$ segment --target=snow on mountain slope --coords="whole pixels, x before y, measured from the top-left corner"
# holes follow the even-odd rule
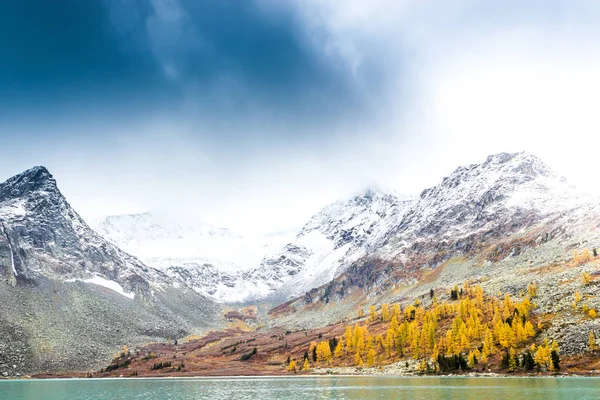
[[[89,227],[69,204],[58,188],[56,181],[46,168],[38,166],[19,174],[0,184],[0,329],[0,367],[1,374],[13,374],[98,369],[124,343],[133,344],[163,338],[188,336],[192,331],[221,327],[220,307],[211,300],[186,287],[163,272],[148,266],[107,241]]]
[[[135,255],[147,264],[160,268],[164,268],[180,263],[194,263],[201,264],[208,263],[217,264],[219,269],[225,271],[236,271],[249,269],[257,265],[263,256],[267,245],[259,239],[247,238],[235,234],[226,229],[217,227],[201,222],[196,222],[175,217],[159,212],[110,216],[94,224],[96,231],[109,240],[128,252]]]
[[[369,190],[357,196],[330,204],[314,215],[292,239],[267,246],[264,241],[253,242],[225,230],[203,225],[188,225],[161,220],[152,214],[108,218],[97,229],[115,243],[199,292],[224,302],[242,302],[262,300],[280,301],[295,297],[324,284],[342,273],[352,264],[368,255],[378,255],[385,258],[400,254],[403,259],[415,261],[413,257],[455,249],[465,252],[486,238],[510,234],[533,225],[567,209],[574,209],[581,201],[571,186],[535,156],[525,153],[502,153],[488,157],[483,163],[458,168],[438,185],[423,191],[418,198],[404,198],[377,190]]]
[[[448,249],[457,246],[467,250],[479,240],[478,236],[496,236],[507,235],[543,222],[561,213],[575,208],[584,202],[583,197],[563,178],[557,175],[536,156],[522,152],[520,153],[503,153],[490,156],[482,163],[458,168],[438,185],[423,191],[398,224],[390,229],[378,244],[382,254],[413,253]]]
[[[273,291],[272,296],[279,299],[285,299],[297,296],[326,283],[342,272],[355,261],[369,252],[372,248],[389,229],[400,220],[413,200],[409,198],[400,198],[392,194],[371,190],[347,200],[341,200],[329,205],[313,216],[298,234],[295,240],[274,256],[266,257],[259,268],[254,272],[254,276],[263,276],[274,269],[280,271],[275,278],[281,286]]]
[[[0,238],[0,262],[5,254],[10,261],[11,268],[9,280],[14,283],[20,279],[33,279],[38,275],[80,278],[96,275],[119,283],[131,291],[138,289],[147,295],[150,285],[159,286],[167,283],[165,275],[156,270],[150,269],[138,260],[107,242],[91,229],[70,206],[59,190],[53,177],[45,167],[34,167],[0,184],[0,230],[3,234]]]
[[[223,302],[240,302],[261,300],[269,298],[286,298],[302,293],[331,279],[349,262],[361,256],[380,234],[387,231],[387,226],[401,217],[401,211],[411,202],[386,193],[370,190],[358,196],[331,204],[318,213],[295,235],[275,235],[265,238],[244,238],[225,229],[213,227],[205,224],[179,221],[165,215],[150,213],[109,217],[96,224],[98,232],[115,244],[151,265],[164,271],[175,280],[181,281],[195,290]]]

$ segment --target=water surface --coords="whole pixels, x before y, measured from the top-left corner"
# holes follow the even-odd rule
[[[0,381],[0,399],[21,400],[39,399],[52,400],[97,399],[101,400],[130,399],[161,400],[166,399],[193,400],[208,399],[264,400],[295,399],[394,399],[427,400],[457,399],[466,400],[500,400],[511,399],[534,400],[583,400],[600,399],[600,378],[474,378],[452,377],[347,377],[324,376],[320,377],[288,377],[161,379],[101,379]]]

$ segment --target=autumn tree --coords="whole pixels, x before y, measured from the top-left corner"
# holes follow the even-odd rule
[[[581,258],[578,251],[576,250],[574,250],[573,253],[573,258],[572,263],[575,265],[579,265],[581,262]]]
[[[292,372],[296,372],[296,363],[294,359],[290,360],[288,367],[288,371]]]
[[[592,257],[588,249],[586,247],[582,252],[581,258],[581,262],[584,263],[585,263],[591,260],[592,258]]]
[[[342,356],[344,353],[345,346],[344,345],[344,340],[342,336],[338,342],[335,348],[334,352],[334,356],[337,358],[342,357]]]
[[[360,305],[358,308],[358,313],[357,311],[358,318],[363,318],[365,314],[364,315],[364,311],[362,307]]]
[[[374,305],[371,305],[369,308],[369,322],[371,322],[371,323],[376,321],[378,316],[376,309]]]
[[[531,298],[533,298],[537,296],[537,284],[534,282],[530,283],[528,286],[527,292],[528,290],[528,296]]]
[[[361,356],[359,352],[357,351],[355,355],[355,365],[357,366],[361,366],[363,365],[363,361]]]
[[[381,314],[383,323],[384,322],[389,322],[390,320],[389,306],[387,303],[383,303],[385,304],[382,304]]]
[[[332,354],[330,345],[328,341],[323,341],[319,343],[318,343],[316,347],[317,361],[322,362],[327,362],[331,361],[332,357]]]
[[[582,283],[587,286],[588,285],[590,284],[592,280],[590,274],[586,272],[583,272],[581,276]]]
[[[402,313],[401,312],[400,304],[394,303],[392,307],[392,311],[393,317],[395,317],[397,322],[400,322]]]
[[[309,358],[305,358],[303,366],[303,371],[309,371],[310,369],[310,365],[308,359]]]
[[[594,351],[595,351],[597,346],[596,343],[596,339],[593,331],[590,330],[589,334],[588,345],[589,350],[593,352]]]
[[[369,367],[373,367],[375,364],[375,353],[374,349],[371,348],[368,352],[367,355],[367,364]]]

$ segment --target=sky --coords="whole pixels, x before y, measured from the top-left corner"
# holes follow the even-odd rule
[[[169,209],[244,233],[266,233],[298,227],[326,204],[375,187],[413,196],[439,182],[458,166],[483,161],[488,155],[506,151],[531,151],[582,190],[600,194],[596,178],[596,155],[600,145],[600,3],[594,0],[494,1],[470,0],[104,0],[17,0],[0,2],[0,181],[35,165],[46,165],[73,207],[88,221],[107,215]]]

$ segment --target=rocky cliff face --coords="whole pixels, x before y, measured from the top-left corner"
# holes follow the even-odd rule
[[[123,344],[140,344],[153,338],[179,337],[195,328],[207,327],[213,322],[218,323],[216,315],[218,308],[207,299],[190,290],[176,288],[171,278],[164,273],[148,266],[105,240],[93,231],[70,206],[59,190],[56,181],[45,167],[35,167],[0,184],[0,301],[3,305],[0,314],[0,374],[14,375],[19,373],[66,369],[82,369],[102,363]]]

